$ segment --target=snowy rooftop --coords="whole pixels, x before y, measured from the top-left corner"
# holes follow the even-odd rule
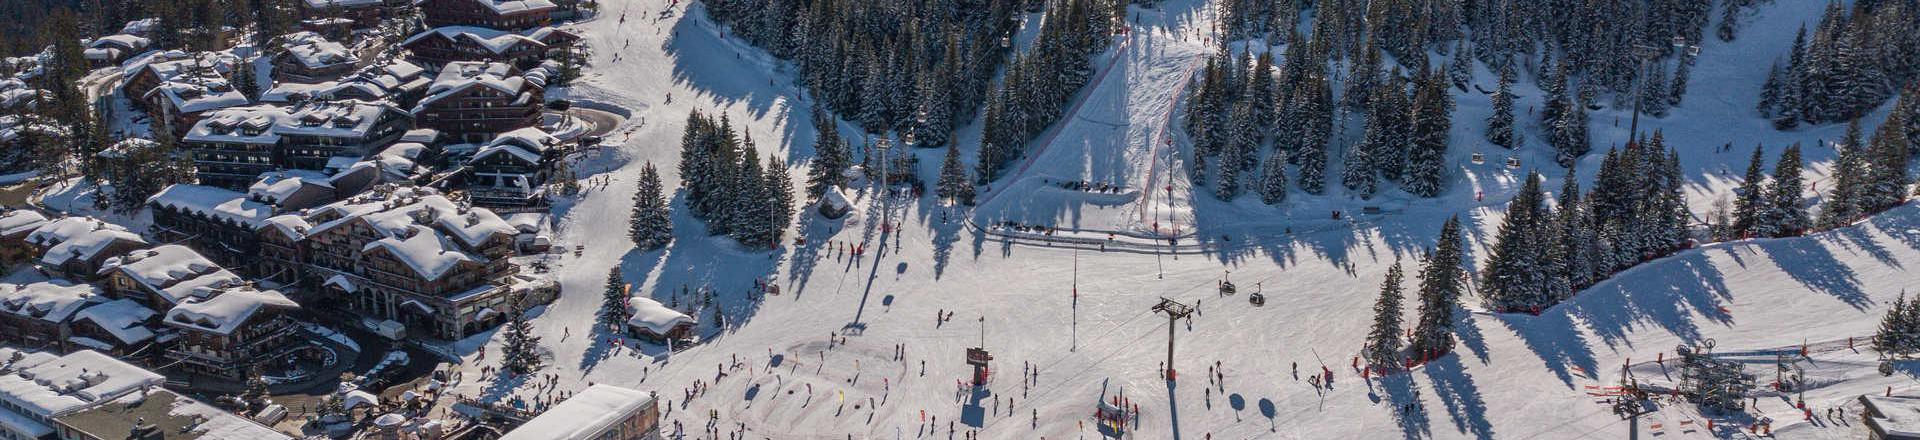
[[[331,188],[332,186],[329,176],[321,173],[309,170],[280,170],[262,174],[259,180],[249,186],[248,197],[257,200],[273,204],[279,204],[288,197],[293,195],[307,185],[315,185]]]
[[[538,439],[564,440],[600,438],[601,434],[627,418],[655,404],[655,400],[649,393],[605,384],[596,384],[553,406],[539,416],[502,436],[499,440],[529,440]]]
[[[183,297],[191,295],[190,288],[211,284],[219,284],[223,286],[238,280],[220,266],[188,247],[175,244],[167,244],[148,249],[136,250],[122,256],[111,258],[102,265],[101,273],[119,272],[150,290],[160,292],[176,302]],[[177,297],[167,291],[176,287],[184,287]]]
[[[150,44],[150,40],[143,37],[127,34],[116,34],[97,38],[88,44],[88,48],[105,48],[117,46],[134,50],[140,50],[146,48]]]
[[[469,254],[463,250],[479,244],[496,234],[510,236],[516,233],[514,227],[491,210],[470,207],[453,201],[428,188],[410,187],[380,189],[308,210],[297,222],[292,217],[275,221],[286,223],[285,228],[291,231],[305,230],[295,237],[322,233],[354,221],[363,221],[382,238],[368,243],[361,251],[384,247],[426,279],[437,279],[462,261],[486,261],[484,257]]]
[[[6,401],[8,410],[17,410],[41,417],[52,417],[88,408],[141,389],[158,387],[165,381],[163,376],[91,350],[83,350],[60,356],[5,347],[0,349],[0,358],[12,359],[16,353],[24,356],[0,369],[0,400]]]
[[[548,0],[473,0],[476,2],[488,7],[498,13],[506,14],[539,10],[549,10],[557,8],[555,4]]]
[[[400,142],[392,145],[376,154],[377,157],[388,158],[398,158],[413,161],[419,158],[425,151],[427,147],[421,143],[411,142]]]
[[[473,257],[459,251],[457,246],[431,228],[416,225],[408,227],[407,232],[399,236],[385,238],[368,243],[361,251],[365,252],[383,248],[390,252],[395,258],[406,264],[418,274],[428,280],[437,280],[462,263],[478,261]]]
[[[144,323],[157,313],[130,299],[120,299],[85,308],[74,315],[74,322],[89,321],[113,335],[122,344],[135,344],[153,338],[154,334]]]
[[[322,9],[332,7],[354,8],[359,7],[374,6],[382,4],[382,0],[303,0],[308,7],[314,9]]]
[[[167,439],[224,440],[282,440],[290,437],[248,419],[165,389],[158,388],[143,392],[132,393],[115,400],[113,405],[102,405],[86,410],[59,417],[61,423],[95,438],[121,438],[131,431],[137,422],[143,421],[154,426],[156,431],[165,433]]]
[[[40,261],[49,265],[61,265],[75,258],[90,260],[115,242],[126,241],[145,244],[146,240],[123,227],[88,217],[76,217],[63,218],[49,222],[37,228],[27,236],[27,241],[34,245],[48,247]]]
[[[0,284],[0,312],[57,323],[65,322],[83,307],[104,299],[99,288],[90,284],[76,284],[63,279],[22,285]]]
[[[0,236],[11,236],[27,233],[45,224],[48,219],[42,214],[37,211],[26,209],[18,209],[0,214]]]
[[[424,110],[425,106],[459,92],[475,87],[487,87],[508,95],[519,97],[513,105],[522,105],[531,99],[531,94],[526,92],[529,87],[539,87],[540,83],[530,81],[528,77],[517,73],[510,65],[504,63],[470,62],[451,62],[446,65],[429,87],[427,96],[418,103],[413,112],[417,113]]]
[[[106,158],[124,158],[133,153],[148,150],[159,145],[156,141],[144,138],[125,138],[109,146],[96,154],[96,156]]]
[[[525,162],[538,163],[544,153],[553,145],[559,143],[558,139],[536,127],[527,127],[500,134],[477,151],[470,160],[476,161],[495,154],[510,154]]]
[[[191,184],[173,184],[148,199],[148,204],[154,206],[162,206],[230,221],[253,228],[259,228],[264,220],[274,215],[273,207],[267,204],[251,200],[244,194],[222,188]]]
[[[643,297],[633,297],[628,299],[628,304],[633,314],[627,323],[628,326],[644,328],[656,334],[665,334],[678,325],[696,323],[693,318],[685,314],[667,307],[654,299]]]
[[[165,319],[167,323],[178,327],[223,334],[231,333],[262,309],[269,308],[293,309],[300,307],[277,291],[246,288],[226,289],[212,298],[179,304],[167,312]]]
[[[286,135],[318,136],[353,139],[363,138],[370,133],[384,112],[399,110],[385,103],[344,100],[340,101],[308,102],[293,106],[257,105],[224,109],[214,112],[195,124],[184,139],[191,142],[230,142],[260,144],[278,143],[280,137]]]
[[[194,54],[168,52],[151,59],[144,60],[131,71],[136,72],[140,69],[151,70],[162,82],[141,98],[149,98],[156,95],[167,98],[174,108],[191,113],[243,105],[248,102],[247,97],[232,86],[225,76],[240,60],[231,54],[210,52]]]
[[[504,54],[516,45],[529,44],[544,47],[545,43],[533,37],[519,33],[482,27],[470,26],[446,26],[428,30],[407,39],[401,44],[409,45],[431,36],[436,36],[456,41],[469,41],[495,54]]]
[[[345,93],[356,93],[366,96],[384,98],[390,95],[391,86],[372,80],[357,77],[355,78],[314,83],[280,83],[261,94],[260,101],[275,103],[289,103],[300,100],[313,99],[331,100]]]
[[[358,58],[345,46],[337,42],[332,41],[316,33],[303,31],[285,35],[286,43],[281,47],[290,56],[308,68],[322,68],[346,64],[354,64],[358,62]]]

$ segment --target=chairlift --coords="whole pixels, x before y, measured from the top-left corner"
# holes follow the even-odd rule
[[[1249,301],[1253,306],[1260,307],[1264,306],[1265,300],[1262,291],[1261,283],[1256,283],[1256,291],[1251,293],[1248,298]]]
[[[1486,160],[1484,154],[1479,152],[1474,152],[1471,156],[1471,162],[1475,164],[1484,164]]]
[[[1506,167],[1513,169],[1517,169],[1521,168],[1522,164],[1520,159],[1516,156],[1511,156],[1506,159]]]
[[[1235,294],[1237,290],[1237,287],[1223,275],[1223,279],[1219,283],[1218,288],[1220,296],[1227,296]],[[1226,273],[1230,275],[1230,272]]]

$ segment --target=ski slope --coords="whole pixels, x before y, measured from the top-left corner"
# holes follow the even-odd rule
[[[1090,415],[1097,401],[1123,394],[1142,409],[1134,438],[1616,438],[1630,428],[1584,390],[1617,383],[1619,365],[1645,362],[1683,342],[1713,338],[1723,350],[1760,349],[1865,336],[1907,279],[1906,264],[1920,264],[1920,208],[1905,205],[1853,228],[1808,237],[1711,245],[1634,268],[1537,317],[1462,312],[1458,352],[1410,373],[1363,381],[1348,366],[1368,328],[1379,281],[1396,258],[1413,268],[1446,215],[1466,219],[1473,255],[1481,256],[1521,172],[1500,165],[1507,152],[1488,150],[1479,134],[1489,105],[1477,92],[1459,95],[1454,127],[1455,184],[1440,198],[1418,200],[1393,189],[1361,202],[1331,184],[1327,196],[1292,195],[1281,207],[1268,207],[1249,197],[1223,203],[1184,182],[1185,141],[1173,118],[1182,85],[1205,53],[1212,12],[1199,0],[1171,0],[1137,12],[1130,36],[1096,61],[1098,80],[1080,93],[1070,112],[969,213],[922,200],[881,200],[861,193],[859,213],[831,222],[804,209],[792,232],[806,241],[768,253],[706,236],[699,222],[676,208],[676,243],[661,251],[635,252],[625,236],[635,178],[646,161],[674,182],[680,130],[689,110],[723,114],[802,175],[813,141],[808,98],[793,85],[791,67],[733,38],[704,17],[698,2],[670,7],[656,0],[606,0],[597,19],[575,25],[593,52],[586,80],[554,96],[628,109],[631,117],[607,141],[617,146],[579,163],[590,190],[560,204],[557,248],[582,251],[551,256],[564,294],[534,320],[562,392],[602,382],[657,391],[687,435],[698,437],[711,410],[721,431],[744,428],[750,438],[955,438],[946,423],[989,439],[1097,437]],[[1752,17],[1735,43],[1707,42],[1685,103],[1666,118],[1642,120],[1680,148],[1696,213],[1735,185],[1722,170],[1743,168],[1752,144],[1764,143],[1770,160],[1785,144],[1838,138],[1843,126],[1822,126],[1781,133],[1751,115],[1764,61],[1784,51],[1797,21],[1817,16],[1818,2],[1774,2]],[[699,316],[702,343],[673,352],[657,346],[621,347],[591,328],[607,272],[618,266],[635,291]],[[1151,237],[1157,221],[1210,245],[1181,254],[1054,247],[1046,240],[1007,239],[969,226],[1004,220]],[[465,379],[453,392],[490,399],[552,395],[536,382],[484,376],[481,368],[498,364],[497,342],[487,333],[455,344]],[[1917,393],[1911,370],[1885,379],[1836,366],[1840,382],[1808,394],[1809,404],[1825,407],[1886,386]],[[1148,309],[1163,297],[1199,305],[1200,315],[1174,326],[1181,380],[1171,386],[1155,372],[1166,356],[1167,320]],[[995,357],[991,391],[969,394],[955,385],[970,374],[962,351],[982,343]],[[1559,172],[1532,122],[1523,122],[1522,162],[1556,179]],[[1774,429],[1804,438],[1860,438],[1859,426],[1793,426],[1780,415]],[[1676,428],[1698,413],[1677,407],[1652,414],[1673,438],[1705,437]],[[1593,112],[1595,142],[1601,149],[1626,135],[1609,124],[1619,110]],[[1061,190],[1062,180],[1109,182],[1133,189],[1115,195]],[[1807,148],[1811,180],[1821,180],[1832,149]],[[715,291],[714,307],[696,310],[681,287]],[[955,138],[971,162],[980,132],[976,121]],[[1327,390],[1309,385],[1293,366],[1308,376],[1330,368],[1337,378]],[[771,280],[782,294],[749,299],[755,278]],[[1241,296],[1219,297],[1214,284],[1225,275],[1241,286]],[[1329,210],[1358,212],[1362,206],[1381,206],[1384,214],[1329,219]],[[1523,80],[1518,108],[1540,105],[1537,88]],[[1209,392],[1204,372],[1218,361],[1226,382]],[[1039,377],[1024,387],[1019,365],[1038,365]],[[1244,293],[1259,290],[1269,299],[1263,308],[1249,305]],[[696,380],[711,385],[702,396],[684,398]],[[1491,90],[1492,75],[1480,65],[1475,81]],[[1599,157],[1589,156],[1578,169],[1590,178]],[[938,164],[940,150],[924,150],[922,164]],[[1761,404],[1765,414],[1788,414],[1778,404]],[[1466,160],[1476,150],[1490,157],[1485,165]],[[867,249],[857,257],[841,251],[852,243]],[[933,181],[938,167],[922,166],[923,179]],[[1712,153],[1730,140],[1734,153]]]

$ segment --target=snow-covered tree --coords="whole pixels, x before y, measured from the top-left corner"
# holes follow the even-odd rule
[[[1549,294],[1546,275],[1552,273],[1546,265],[1552,263],[1545,258],[1553,237],[1553,218],[1545,205],[1546,197],[1541,187],[1541,179],[1537,173],[1529,173],[1521,189],[1507,207],[1503,222],[1498,230],[1483,276],[1480,292],[1489,308],[1500,312],[1523,311],[1536,311],[1552,304],[1556,299]]]
[[[972,182],[959,158],[959,153],[956,145],[949,145],[942,163],[939,180],[936,185],[936,196],[942,199],[969,206],[973,204],[975,192]]]
[[[1826,197],[1822,201],[1817,225],[1822,228],[1836,228],[1850,224],[1862,215],[1862,195],[1867,182],[1865,174],[1869,165],[1865,163],[1864,141],[1858,119],[1849,124],[1845,141],[1834,146],[1840,150],[1830,174],[1833,178],[1833,182]]]
[[[597,314],[597,321],[602,328],[619,329],[632,317],[627,305],[629,288],[623,276],[619,265],[615,265],[610,271],[603,295],[602,305]]]
[[[1263,203],[1271,205],[1285,201],[1289,187],[1289,178],[1286,174],[1287,161],[1285,152],[1276,150],[1264,162],[1258,192]]]
[[[533,326],[525,314],[529,307],[523,294],[516,291],[509,294],[509,317],[503,331],[504,339],[501,350],[502,354],[502,368],[515,374],[528,374],[538,370],[542,365],[539,346],[541,338],[533,333]]]
[[[1419,362],[1426,362],[1450,352],[1454,343],[1453,335],[1454,313],[1457,301],[1462,291],[1464,246],[1459,218],[1455,216],[1448,219],[1440,231],[1439,242],[1419,275],[1420,280],[1418,317],[1409,346],[1409,351],[1414,354]]]
[[[1792,144],[1784,150],[1775,164],[1772,181],[1767,190],[1767,210],[1757,226],[1755,234],[1771,237],[1782,237],[1798,235],[1810,227],[1809,217],[1802,200],[1804,188],[1801,173],[1802,163],[1799,144]]]
[[[649,161],[643,166],[639,183],[634,198],[634,207],[631,221],[630,234],[637,248],[644,250],[652,250],[662,248],[673,239],[671,214],[669,202],[664,196],[664,189],[657,171]]]
[[[1509,63],[1501,66],[1497,90],[1492,97],[1493,113],[1487,118],[1486,133],[1487,138],[1492,144],[1511,149],[1515,146],[1514,119],[1514,101],[1515,97],[1511,89],[1515,74],[1513,66]]]
[[[1742,183],[1735,191],[1735,198],[1733,205],[1732,222],[1729,226],[1729,238],[1741,238],[1756,235],[1755,229],[1769,206],[1769,200],[1764,190],[1765,183],[1763,149],[1756,145]]]
[[[1391,371],[1399,368],[1403,365],[1401,316],[1402,312],[1402,286],[1404,277],[1400,262],[1396,259],[1395,263],[1389,268],[1378,298],[1374,306],[1374,320],[1367,337],[1363,351],[1371,368]]]

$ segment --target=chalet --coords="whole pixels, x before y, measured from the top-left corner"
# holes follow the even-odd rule
[[[120,357],[130,356],[156,340],[156,334],[149,326],[157,324],[154,319],[157,313],[143,305],[130,299],[116,299],[82,309],[75,314],[70,325],[71,329],[69,339],[76,348],[87,348]]]
[[[469,26],[447,26],[428,30],[407,39],[402,44],[409,52],[413,58],[424,63],[437,66],[453,62],[476,61],[506,62],[520,68],[531,68],[536,66],[550,54],[551,50],[567,47],[578,40],[578,36],[566,31],[545,27],[522,32],[516,32]]]
[[[276,80],[284,82],[311,83],[336,79],[353,72],[358,66],[359,58],[345,46],[312,32],[298,32],[284,36],[286,41],[273,59],[273,75]]]
[[[247,199],[273,206],[276,213],[280,213],[312,207],[331,202],[335,199],[336,193],[330,176],[307,170],[282,170],[262,174],[260,179],[248,187]]]
[[[448,64],[439,74],[431,85],[427,94],[413,109],[418,125],[438,130],[448,136],[468,142],[486,141],[497,134],[537,126],[542,115],[546,69],[540,68],[524,74],[511,66],[500,63],[458,62]]]
[[[300,346],[289,341],[298,328],[287,313],[300,307],[278,291],[238,287],[215,291],[211,298],[187,301],[166,311],[163,323],[181,333],[163,357],[180,364],[183,371],[231,380],[244,380],[251,367],[270,360],[281,359]]]
[[[513,430],[502,435],[499,440],[636,440],[662,438],[660,431],[660,414],[654,393],[602,384],[595,384],[557,404]]]
[[[544,193],[542,189],[560,157],[559,140],[537,128],[529,127],[501,134],[478,149],[466,163],[469,174],[466,179],[467,192],[474,204],[484,206],[520,207],[544,205]]]
[[[186,246],[169,244],[149,249],[136,250],[110,260],[101,271],[106,278],[102,284],[108,295],[118,299],[127,299],[152,309],[165,310],[182,303],[210,298],[219,290],[245,286],[247,281]]]
[[[447,339],[461,338],[501,322],[509,294],[515,291],[532,296],[536,302],[544,302],[551,294],[549,284],[513,276],[517,269],[508,259],[513,255],[514,228],[490,210],[464,207],[426,188],[387,188],[310,210],[298,219],[280,219],[286,226],[263,230],[263,241],[292,241],[304,244],[307,278],[322,281],[323,288],[353,309],[375,317],[399,321],[423,335]]]
[[[151,43],[148,38],[127,34],[115,34],[101,37],[88,42],[83,53],[84,57],[96,67],[102,67],[119,63],[135,55],[145,52]]]
[[[39,255],[38,266],[44,271],[73,280],[90,280],[107,258],[136,249],[148,247],[148,241],[123,227],[88,217],[75,216],[49,221],[33,230],[24,240],[27,246]]]
[[[501,29],[520,30],[545,26],[551,22],[550,16],[560,8],[550,0],[423,0],[420,5],[427,25],[435,27],[450,26],[472,26]]]
[[[252,269],[253,256],[258,249],[253,240],[256,231],[265,224],[266,219],[276,214],[272,205],[250,199],[241,193],[216,187],[188,184],[175,184],[167,187],[147,200],[147,205],[152,208],[153,226],[151,233],[158,239],[169,242],[185,242],[217,262],[246,270]]]
[[[359,157],[386,147],[398,139],[411,124],[412,116],[386,103],[354,101],[333,102],[313,102],[287,107],[262,105],[227,109],[216,112],[194,126],[183,139],[183,145],[193,152],[198,179],[204,184],[238,189],[250,184],[268,171],[284,168],[322,170],[334,156]]]
[[[697,324],[696,320],[685,314],[667,307],[654,299],[642,297],[632,297],[627,300],[631,317],[626,324],[629,334],[640,339],[658,343],[666,343],[672,341],[683,341],[691,339],[694,328]]]
[[[88,284],[77,284],[63,279],[22,285],[0,283],[0,341],[19,346],[56,350],[62,352],[70,350],[71,320],[79,309],[106,301],[100,289]]]
[[[299,4],[302,20],[316,20],[339,19],[351,20],[355,28],[370,28],[377,27],[382,19],[391,14],[393,10],[403,5],[405,0],[301,0]]]
[[[0,265],[8,266],[37,258],[38,254],[33,251],[33,247],[27,244],[26,239],[28,234],[48,222],[46,216],[37,211],[29,209],[16,209],[0,213]]]
[[[259,100],[264,103],[296,104],[314,100],[338,101],[351,100],[372,102],[377,101],[389,101],[409,106],[422,96],[431,80],[423,75],[424,69],[407,61],[395,61],[383,66],[371,66],[338,79],[311,83],[282,82],[263,92]]]
[[[225,108],[246,105],[249,101],[245,95],[233,87],[227,78],[240,59],[229,54],[213,52],[190,54],[178,51],[167,51],[137,58],[123,65],[122,70],[128,74],[122,90],[135,106],[158,118],[178,136],[183,136],[207,112]]]
[[[163,388],[146,388],[138,398],[118,399],[111,404],[103,404],[57,416],[54,421],[59,438],[69,440],[174,439],[215,440],[291,440],[289,436],[253,420]]]

